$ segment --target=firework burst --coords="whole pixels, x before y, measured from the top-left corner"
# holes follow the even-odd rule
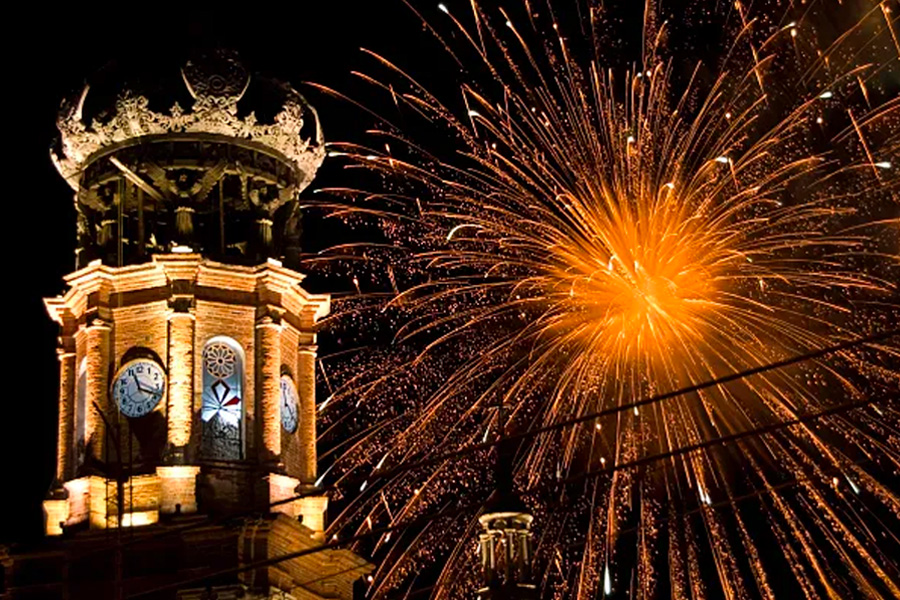
[[[395,192],[368,194],[342,189],[334,216],[378,223],[387,243],[333,248],[319,259],[335,273],[349,267],[357,290],[379,277],[391,283],[385,293],[353,295],[333,319],[334,335],[376,328],[392,334],[392,343],[324,359],[323,370],[335,387],[321,413],[334,445],[328,477],[339,485],[368,477],[360,488],[349,490],[333,534],[393,523],[490,491],[489,456],[477,454],[381,479],[378,469],[480,442],[492,434],[499,402],[510,408],[509,427],[520,432],[614,407],[629,407],[610,417],[524,439],[515,460],[515,481],[539,518],[537,565],[544,596],[585,598],[630,593],[631,597],[728,598],[899,596],[900,498],[886,480],[900,468],[897,348],[888,344],[853,351],[640,408],[630,408],[636,400],[761,365],[885,328],[898,318],[896,279],[900,110],[896,2],[737,3],[667,14],[653,1],[644,6],[640,60],[625,68],[606,59],[612,9],[589,3],[523,3],[519,16],[470,4],[459,15],[440,4],[452,42],[443,43],[448,54],[464,71],[460,106],[444,103],[397,66],[375,55],[390,80],[364,79],[389,93],[398,111],[420,118],[453,141],[430,146],[382,118],[378,146],[336,146],[332,152],[383,175]],[[438,582],[433,595],[460,595],[473,589],[475,522],[473,514],[379,541],[369,549],[380,560],[372,595]],[[677,455],[639,469],[612,469],[617,465],[816,412],[849,399],[872,400],[869,406],[728,445]],[[709,58],[687,68],[674,39],[693,40],[696,23],[715,24],[723,36]],[[579,472],[611,467],[607,476],[569,480]]]

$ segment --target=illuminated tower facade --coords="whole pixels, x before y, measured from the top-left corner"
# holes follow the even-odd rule
[[[59,414],[56,482],[44,506],[46,533],[64,544],[109,537],[111,530],[142,536],[221,515],[255,515],[227,528],[209,528],[207,537],[187,543],[183,535],[161,536],[180,540],[177,553],[208,547],[208,556],[184,556],[193,572],[225,570],[315,545],[323,539],[327,498],[315,493],[316,473],[315,373],[317,321],[329,313],[330,296],[307,293],[296,267],[300,235],[299,193],[311,182],[326,153],[317,114],[301,95],[285,84],[254,75],[232,54],[216,52],[135,84],[122,77],[89,85],[61,111],[54,163],[75,192],[77,215],[76,271],[66,277],[67,292],[45,302],[51,318],[59,324]],[[334,550],[226,576],[193,590],[174,590],[156,597],[210,597],[350,598],[354,583],[372,567],[351,552]],[[117,553],[116,594],[158,577],[137,541]],[[79,598],[97,586],[65,574],[59,584],[63,598]],[[13,590],[28,587],[13,569]]]

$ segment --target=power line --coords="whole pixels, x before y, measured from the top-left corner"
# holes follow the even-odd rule
[[[721,508],[734,505],[780,491],[802,483],[814,481],[814,474],[801,477],[795,477],[777,484],[769,485],[751,492],[731,496],[719,501],[700,505],[694,508],[672,515],[660,518],[657,522],[661,524],[703,512],[708,509]],[[622,536],[637,531],[640,527],[634,526],[618,531]],[[857,461],[852,461],[844,464],[857,466],[873,462],[869,459]],[[839,469],[828,474],[835,477],[837,473],[844,474]],[[581,545],[573,542],[572,546]]]
[[[576,417],[541,427],[506,436],[506,442],[533,437],[545,433],[591,421],[632,409],[654,404],[686,394],[721,385],[809,360],[813,360],[827,355],[900,335],[900,329],[895,329],[831,346],[776,362],[763,365],[673,391]],[[373,474],[381,478],[386,478],[402,472],[441,462],[467,454],[489,449],[499,444],[497,440],[474,445],[411,463],[402,464],[383,471],[376,470]],[[356,481],[367,479],[360,477]]]
[[[343,546],[396,531],[424,525],[441,518],[451,517],[482,507],[485,501],[479,501],[448,510],[443,509],[417,517],[401,523],[372,529],[368,532],[355,535],[341,540],[337,540],[302,550],[232,568],[139,592],[128,596],[128,598],[137,598],[202,582],[209,579],[235,575],[252,570],[271,566],[279,563]],[[553,483],[552,488],[562,484],[575,482],[642,466],[657,461],[754,436],[765,435],[781,429],[867,406],[873,403],[873,398],[843,404],[788,420],[713,439],[612,466],[587,472]],[[522,496],[531,495],[551,488],[550,484],[527,490],[510,492],[514,496]]]
[[[357,566],[353,566],[336,571],[311,579],[303,581],[295,585],[294,588],[302,588],[318,582],[325,581],[334,577],[352,572],[360,569],[361,567]]]
[[[630,467],[637,467],[663,459],[687,453],[714,445],[722,445],[748,437],[761,435],[784,428],[803,423],[813,418],[820,418],[867,406],[873,403],[873,398],[839,405],[814,413],[740,432],[685,446],[665,452],[633,460],[626,464]],[[607,467],[583,473],[561,480],[561,483],[571,483],[593,477],[608,472]]]
[[[725,384],[755,375],[826,356],[830,354],[881,341],[900,335],[900,329],[894,329],[847,341],[775,362],[770,363],[676,390],[569,419],[545,426],[506,436],[506,442],[530,438],[541,434],[609,416],[625,411],[665,401],[682,395]],[[408,463],[403,463],[386,470],[376,470],[368,476],[355,478],[345,485],[352,486],[376,477],[383,480],[403,472],[428,466],[470,454],[490,449],[501,442],[494,440],[473,445],[435,456]],[[189,530],[221,524],[240,518],[258,514],[260,509],[241,511],[157,533],[153,535],[128,541],[122,546],[128,546],[182,533]],[[306,497],[320,495],[329,491],[338,491],[340,486],[333,484],[266,504],[269,509],[290,503]],[[109,550],[109,548],[101,548],[79,556],[81,558]]]

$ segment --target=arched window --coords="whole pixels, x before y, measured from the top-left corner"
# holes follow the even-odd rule
[[[86,411],[87,379],[86,375],[87,367],[87,361],[85,356],[80,363],[77,374],[75,395],[74,422],[74,446],[76,466],[80,466],[84,463],[86,443]]]
[[[244,354],[239,344],[231,338],[219,336],[210,339],[205,345],[202,354],[203,367],[201,453],[204,458],[223,460],[237,460],[243,457],[243,403],[244,381]]]

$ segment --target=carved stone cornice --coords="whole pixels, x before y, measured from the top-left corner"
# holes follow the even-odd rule
[[[169,310],[190,313],[197,298],[235,304],[258,306],[260,317],[268,316],[277,321],[286,320],[300,332],[312,332],[317,321],[330,313],[330,296],[326,294],[311,294],[302,287],[303,274],[284,267],[274,259],[253,267],[214,262],[196,254],[169,253],[151,256],[151,261],[137,265],[114,267],[95,261],[65,278],[69,288],[64,295],[45,299],[45,305],[51,317],[62,325],[79,321],[89,313],[151,302],[165,302]]]

